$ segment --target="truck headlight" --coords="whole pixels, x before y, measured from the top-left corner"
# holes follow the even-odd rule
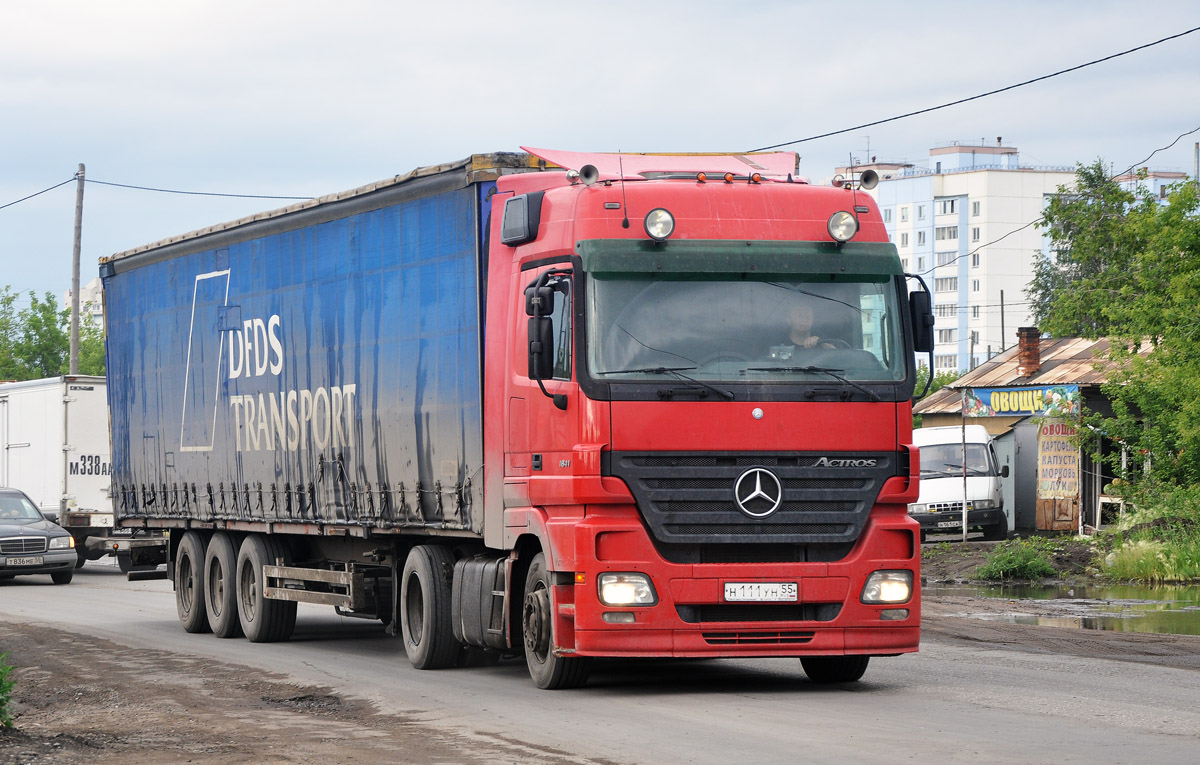
[[[909,570],[886,570],[873,572],[869,577],[863,589],[860,600],[865,604],[886,604],[907,602],[912,597],[913,573]]]
[[[995,499],[980,499],[972,501],[972,509],[979,510],[988,510],[997,508],[999,504]]]
[[[652,605],[657,604],[657,594],[648,576],[641,573],[603,573],[597,578],[599,598],[604,605],[611,606]]]
[[[908,514],[918,514],[925,513],[927,509],[926,504],[922,503],[914,503],[908,505]]]
[[[71,535],[50,538],[48,547],[51,549],[69,549],[75,547],[75,540]]]

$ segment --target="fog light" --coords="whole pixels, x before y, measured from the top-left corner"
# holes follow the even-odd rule
[[[635,615],[631,612],[606,612],[602,614],[602,618],[606,623],[625,624],[630,624],[635,623]]]
[[[603,604],[609,606],[654,605],[657,601],[656,593],[647,575],[639,573],[603,573],[597,578],[599,598]]]
[[[911,570],[893,570],[889,571],[877,571],[871,574],[863,589],[860,600],[865,604],[896,603],[903,603],[911,599],[912,591],[913,575]]]
[[[880,618],[883,620],[904,620],[908,618],[910,613],[908,609],[885,609],[880,612]]]

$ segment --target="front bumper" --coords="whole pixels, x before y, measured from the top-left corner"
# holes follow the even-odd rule
[[[576,559],[575,583],[556,585],[558,645],[574,647],[573,655],[619,657],[733,657],[746,656],[889,655],[917,651],[919,642],[920,608],[919,545],[916,526],[902,508],[872,516],[852,552],[836,562],[679,564],[664,560],[655,549],[633,508],[624,513],[606,508],[601,515],[590,514],[575,527]],[[596,585],[600,573],[634,571],[650,575],[659,600],[651,606],[606,606],[599,601]],[[913,576],[912,596],[906,603],[865,605],[859,600],[867,577],[877,570],[908,570]],[[796,583],[797,601],[766,603],[726,602],[725,583]],[[606,618],[632,619],[631,623],[606,622]]]
[[[941,512],[912,514],[911,517],[919,523],[922,532],[949,533],[962,529],[962,516],[961,509]],[[1002,508],[982,510],[968,510],[967,528],[992,526],[1002,523],[1007,524],[1007,516]]]
[[[0,576],[15,575],[51,574],[75,569],[78,557],[75,549],[57,549],[30,555],[0,555]],[[41,563],[32,565],[12,565],[11,560],[31,557],[41,559]]]

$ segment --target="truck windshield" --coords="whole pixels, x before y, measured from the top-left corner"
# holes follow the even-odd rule
[[[920,446],[921,477],[926,478],[953,476],[961,476],[964,468],[962,444],[941,444]],[[993,475],[995,471],[990,459],[986,446],[982,444],[967,444],[966,475]]]
[[[753,279],[748,274],[664,274],[662,278],[625,273],[595,275],[588,280],[588,365],[591,376],[608,381],[623,379],[677,379],[681,369],[692,379],[730,382],[896,382],[906,375],[895,282],[803,281],[794,277]]]

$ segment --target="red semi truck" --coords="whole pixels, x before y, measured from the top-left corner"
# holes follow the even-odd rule
[[[606,657],[798,657],[814,682],[851,681],[862,676],[869,658],[916,651],[919,639],[919,528],[906,511],[917,495],[918,458],[910,436],[916,353],[930,350],[932,321],[927,290],[911,291],[874,202],[852,182],[819,188],[798,179],[792,153],[652,155],[580,154],[527,148],[524,154],[483,154],[104,258],[114,496],[120,525],[170,533],[169,568],[184,629],[263,642],[289,638],[299,601],[334,605],[341,613],[380,619],[399,635],[414,667],[432,669],[522,653],[538,688],[581,686],[594,659]]]

